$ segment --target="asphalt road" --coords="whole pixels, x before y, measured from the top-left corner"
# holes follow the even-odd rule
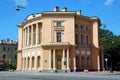
[[[42,73],[28,72],[0,72],[0,80],[120,80],[120,75],[108,74],[79,74],[75,73],[77,74],[69,73]]]

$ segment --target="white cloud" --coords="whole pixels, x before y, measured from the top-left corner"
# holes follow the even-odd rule
[[[114,0],[106,0],[105,3],[106,6],[111,5],[113,4]]]
[[[16,5],[25,7],[28,3],[27,4],[27,0],[14,0],[16,4]]]

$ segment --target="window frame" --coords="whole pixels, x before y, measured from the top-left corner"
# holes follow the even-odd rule
[[[59,27],[63,26],[62,25],[62,22],[56,22],[56,26]]]
[[[61,33],[63,32],[56,32],[56,42],[62,42],[62,38],[61,40],[62,36]]]

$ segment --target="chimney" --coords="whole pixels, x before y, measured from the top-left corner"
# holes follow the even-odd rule
[[[78,10],[77,13],[77,15],[81,15],[81,10]]]
[[[58,12],[59,11],[59,7],[57,5],[54,9],[54,12]]]
[[[66,7],[62,9],[62,12],[67,12],[67,8]]]

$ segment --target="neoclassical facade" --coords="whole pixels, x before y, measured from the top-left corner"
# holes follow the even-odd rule
[[[60,71],[64,72],[86,70],[99,70],[102,68],[103,64],[101,58],[102,60],[99,44],[99,34],[100,19],[97,17],[93,17],[83,16],[80,11],[67,11],[67,8],[63,8],[60,12],[59,7],[55,7],[53,11],[44,12],[42,13],[29,15],[24,21],[23,23],[18,25],[19,32],[18,39],[18,55],[17,66],[17,70],[26,71],[39,71],[43,72],[46,71],[53,72]]]

